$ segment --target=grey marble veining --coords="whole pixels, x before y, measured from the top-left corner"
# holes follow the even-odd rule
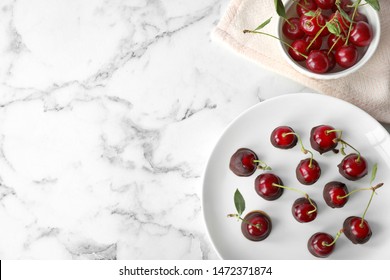
[[[211,150],[227,124],[244,110],[261,101],[277,95],[310,90],[293,82],[277,76],[238,56],[211,40],[210,34],[226,8],[228,1],[215,0],[211,1],[159,1],[143,0],[125,1],[5,0],[0,5],[0,259],[213,259],[218,258],[207,236],[203,222],[201,206],[202,173]]]

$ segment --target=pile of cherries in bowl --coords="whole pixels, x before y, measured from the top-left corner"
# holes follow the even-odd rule
[[[367,53],[370,57],[375,50],[375,46],[368,52],[367,51],[372,43],[377,44],[378,38],[373,42],[374,38],[380,35],[376,34],[379,30],[379,20],[372,23],[362,10],[363,1],[341,0],[293,0],[288,8],[287,14],[285,18],[281,18],[279,34],[284,52],[288,54],[290,61],[296,69],[302,71],[302,67],[303,69],[315,74],[335,73],[343,71],[357,65]],[[366,12],[369,8],[365,6],[364,4],[364,9]],[[376,13],[376,11],[370,11],[370,13]],[[299,65],[301,69],[297,69]]]
[[[267,201],[273,201],[279,199],[285,190],[294,191],[301,194],[292,204],[291,212],[295,220],[300,223],[309,223],[317,218],[318,210],[317,203],[305,192],[296,188],[285,186],[281,178],[264,162],[258,156],[253,150],[246,147],[237,149],[231,156],[229,163],[229,170],[239,177],[250,177],[259,169],[265,171],[254,178],[254,189],[256,194]],[[330,208],[342,208],[348,201],[350,196],[359,191],[371,191],[371,198],[362,215],[346,217],[340,230],[335,237],[325,232],[316,232],[309,239],[307,243],[308,251],[314,256],[323,258],[328,256],[333,252],[337,239],[343,234],[354,244],[364,244],[371,238],[372,232],[369,223],[365,217],[373,196],[378,188],[382,187],[383,182],[371,187],[354,189],[350,191],[343,181],[333,180],[325,184],[322,190],[322,195],[325,202]],[[322,124],[312,128],[310,132],[310,147],[320,154],[329,153],[340,153],[344,156],[338,165],[339,174],[348,181],[356,181],[366,176],[369,168],[366,158],[354,147],[348,142],[343,139],[341,130],[327,124]],[[306,156],[297,164],[295,172],[297,180],[303,185],[314,185],[322,175],[320,165],[314,158],[314,153],[305,147],[299,134],[292,128],[288,126],[278,126],[270,134],[270,141],[273,147],[284,150],[289,150],[299,145],[301,150]],[[235,217],[242,221],[241,226],[241,232],[248,239],[252,241],[262,241],[270,235],[272,228],[272,221],[269,214],[261,210],[254,210],[241,217],[245,210],[245,201],[238,188],[234,194],[234,202],[237,212],[236,214],[229,214],[228,217]],[[372,168],[370,185],[375,180],[377,167],[376,163]],[[347,154],[346,149],[353,150]]]

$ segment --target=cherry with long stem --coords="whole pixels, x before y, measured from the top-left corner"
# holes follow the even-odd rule
[[[311,199],[307,193],[298,189],[286,186],[281,185],[279,184],[273,183],[272,185],[276,187],[282,188],[288,190],[294,191],[303,195],[310,203],[312,205],[314,209],[308,212],[308,214],[311,214],[317,211],[317,207],[313,201]]]

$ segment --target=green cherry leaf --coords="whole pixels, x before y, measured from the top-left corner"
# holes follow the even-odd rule
[[[286,18],[286,14],[285,7],[282,1],[283,0],[274,0],[275,8],[278,15],[283,18]]]
[[[312,17],[316,16],[316,13],[314,11],[310,10],[306,12],[305,15],[307,16],[311,16]]]
[[[327,22],[326,25],[329,32],[337,36],[339,36],[341,34],[341,30],[339,26],[340,25],[335,23],[329,22]]]
[[[235,191],[234,198],[234,203],[238,214],[240,217],[245,210],[245,201],[242,195],[238,189]]]
[[[371,185],[374,180],[375,180],[377,171],[377,163],[375,163],[373,167],[371,175],[370,183]]]
[[[378,0],[365,0],[371,7],[377,11],[380,11],[380,5]]]
[[[347,20],[347,21],[352,23],[353,21],[350,17],[344,10],[340,8],[339,11],[342,17],[343,18]]]
[[[255,31],[259,30],[263,28],[270,23],[270,22],[272,18],[271,16],[270,18],[265,21],[258,26],[258,27],[254,29]]]

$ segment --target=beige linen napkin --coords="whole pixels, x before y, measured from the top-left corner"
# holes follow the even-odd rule
[[[358,106],[380,121],[390,123],[390,5],[390,1],[380,1],[381,7],[380,15],[381,21],[381,39],[378,47],[374,55],[368,63],[355,73],[343,78],[335,80],[317,80],[304,76],[291,67],[282,56],[278,46],[279,42],[267,36],[255,34],[243,34],[243,29],[254,29],[262,22],[273,16],[270,24],[263,30],[276,36],[276,26],[278,19],[274,6],[274,0],[231,0],[225,13],[213,33],[213,37],[220,40],[242,55],[281,75],[285,76],[319,92],[346,100]]]

